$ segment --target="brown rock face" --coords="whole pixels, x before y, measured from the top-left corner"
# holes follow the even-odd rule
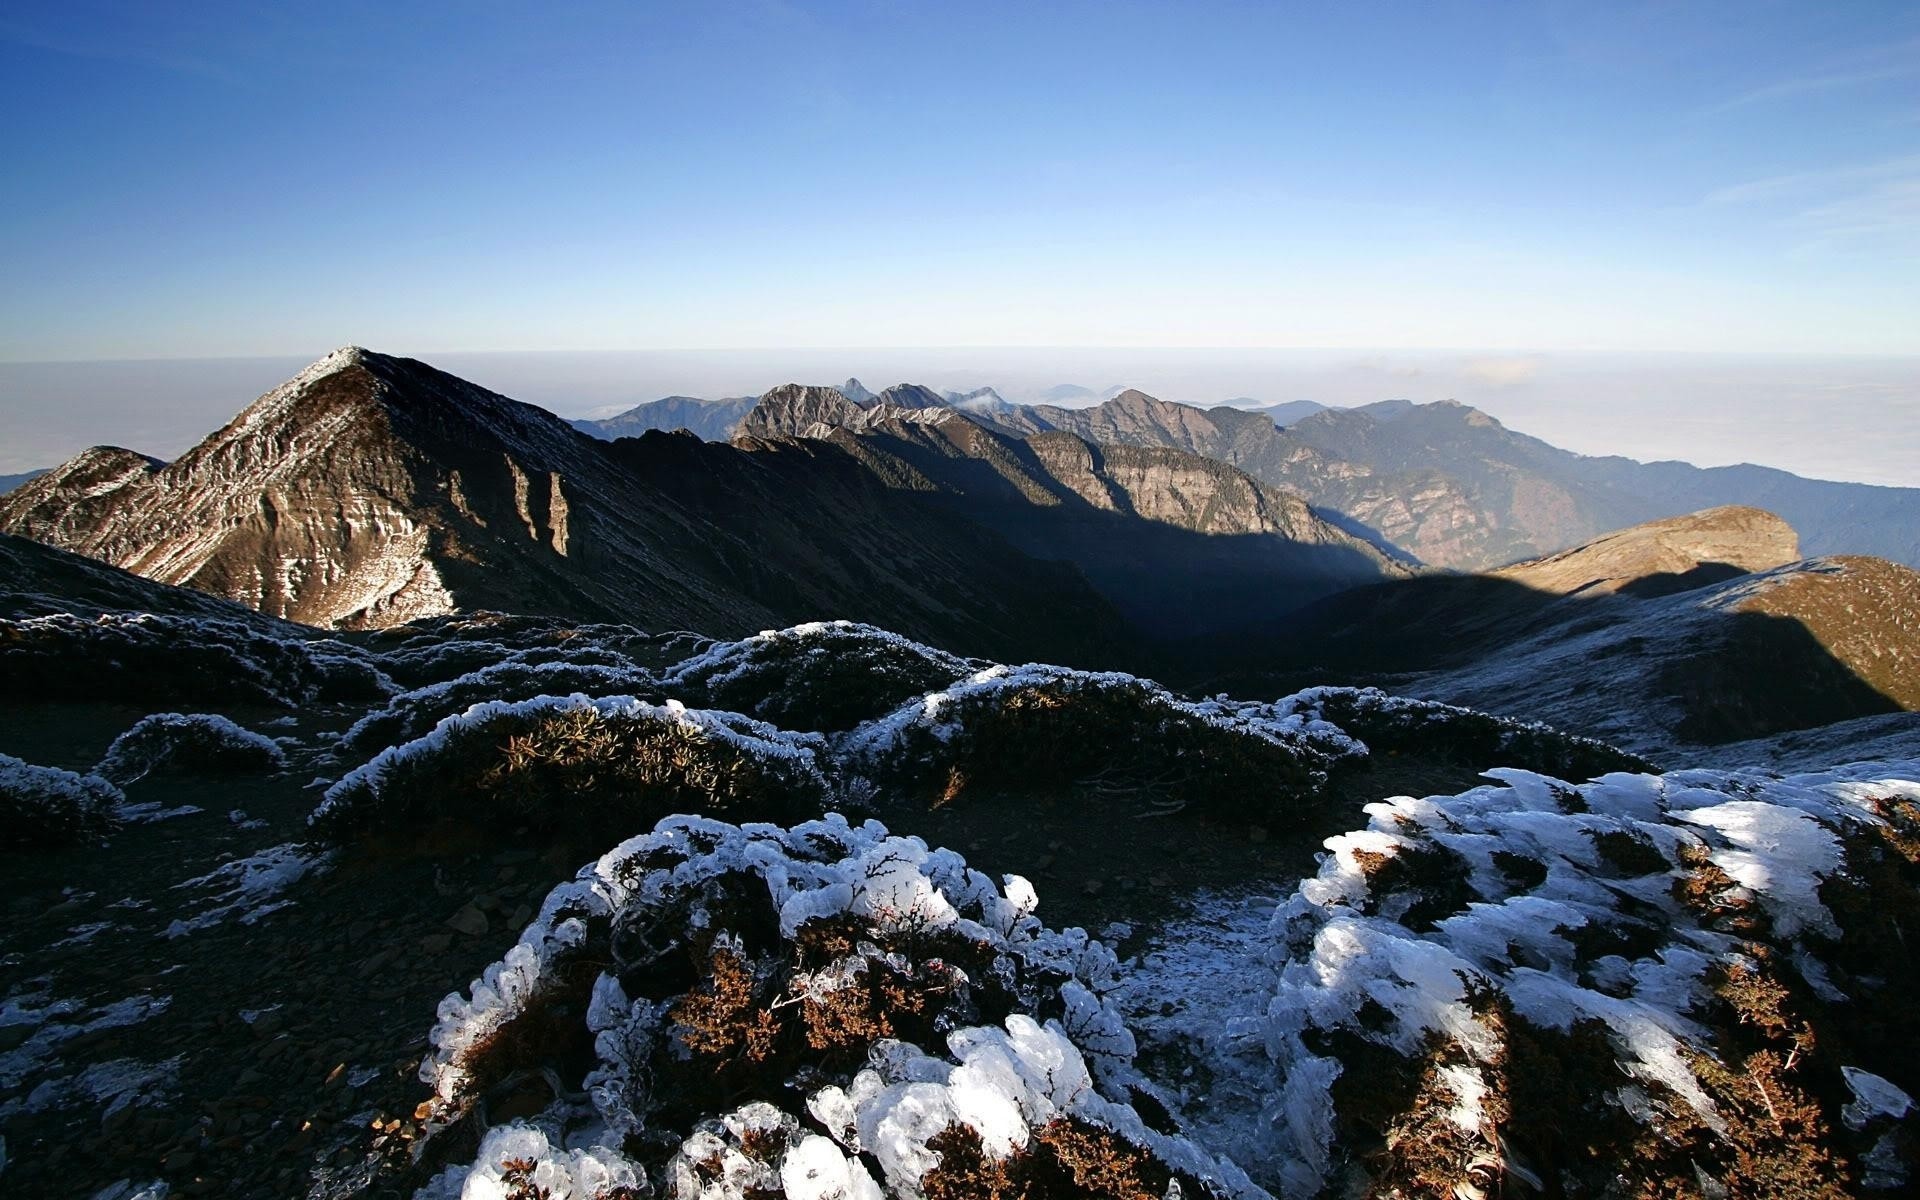
[[[1782,518],[1758,508],[1725,506],[1618,530],[1575,548],[1494,571],[1493,576],[1556,595],[1594,595],[1622,591],[1637,595],[1665,594],[1795,562],[1800,557],[1797,534]]]
[[[888,489],[848,456],[820,443],[744,450],[666,434],[602,443],[541,409],[507,399],[419,363],[350,348],[328,356],[264,397],[176,462],[163,466],[126,451],[95,450],[0,501],[0,528],[310,625],[385,626],[422,616],[480,607],[736,635],[813,619],[849,616],[995,657],[1063,657],[1083,661],[1121,639],[1120,619],[1072,570],[1030,560],[993,535]]]

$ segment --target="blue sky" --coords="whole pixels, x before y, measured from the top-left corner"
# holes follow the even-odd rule
[[[312,354],[349,341],[402,352],[705,347],[1151,346],[1368,347],[1920,354],[1920,5],[1893,4],[695,4],[39,4],[13,2],[0,15],[0,264],[0,360]]]

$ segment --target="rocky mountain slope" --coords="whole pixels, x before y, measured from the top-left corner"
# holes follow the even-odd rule
[[[1616,531],[1572,550],[1483,575],[1433,575],[1356,589],[1313,604],[1264,629],[1189,647],[1173,658],[1202,670],[1196,677],[1170,665],[1167,673],[1191,686],[1259,691],[1315,679],[1383,680],[1398,690],[1502,713],[1535,716],[1636,749],[1711,746],[1920,707],[1920,573],[1885,560],[1853,555],[1800,561],[1792,528],[1761,510],[1725,507]]]
[[[577,419],[570,422],[574,427],[592,436],[608,440],[624,437],[636,437],[650,430],[684,430],[708,441],[724,441],[731,437],[739,422],[757,401],[756,396],[710,400],[681,396],[672,396],[638,405],[612,417],[597,419]]]
[[[1452,401],[1418,405],[1403,401],[1303,413],[1282,429],[1261,413],[1223,407],[1201,410],[1130,391],[1091,409],[1038,406],[995,418],[1018,432],[1063,429],[1097,441],[1174,446],[1228,462],[1271,485],[1295,490],[1317,506],[1341,513],[1433,566],[1479,571],[1568,548],[1615,528],[1708,507],[1745,504],[1777,513],[1799,530],[1806,554],[1866,553],[1920,566],[1920,490],[1809,480],[1761,467],[1697,468],[1684,464],[1583,457],[1507,429],[1487,414]]]
[[[1101,445],[1059,431],[1021,438],[973,415],[932,403],[892,404],[895,388],[865,408],[830,390],[789,386],[769,393],[742,424],[742,438],[795,436],[828,441],[860,460],[891,486],[923,494],[996,530],[1030,555],[1073,562],[1135,623],[1164,635],[1181,635],[1261,621],[1320,596],[1360,584],[1410,574],[1391,554],[1328,523],[1296,496],[1272,489],[1217,461],[1169,448]]]
[[[1560,596],[1597,595],[1622,591],[1641,596],[1681,591],[1794,562],[1801,557],[1796,531],[1777,515],[1751,507],[1727,506],[1646,523],[1611,533],[1567,551],[1491,571],[1492,578],[1517,583],[1533,591]]]
[[[884,489],[854,459],[816,442],[750,452],[662,433],[610,443],[588,437],[543,410],[509,400],[417,362],[349,348],[329,356],[270,393],[182,458],[164,466],[127,451],[94,450],[0,501],[0,528],[312,625],[356,627],[474,608],[631,620],[654,627],[742,632],[810,617],[861,613],[958,645],[1058,646],[1067,657],[1083,657],[1118,634],[1118,618],[1072,571],[1028,559],[992,534]]]

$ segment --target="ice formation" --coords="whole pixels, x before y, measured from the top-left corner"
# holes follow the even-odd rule
[[[252,924],[294,903],[282,895],[300,880],[332,866],[333,854],[293,842],[264,849],[251,855],[221,864],[210,872],[174,886],[211,893],[200,912],[172,921],[165,936],[174,939],[237,918],[243,924]]]
[[[1844,929],[1829,902],[1839,896],[1865,922],[1867,878],[1912,854],[1882,851],[1920,829],[1920,761],[1785,777],[1710,771],[1609,775],[1580,786],[1512,768],[1488,772],[1505,783],[1449,797],[1401,798],[1368,806],[1368,828],[1329,839],[1320,871],[1277,909],[1272,924],[1278,981],[1257,1032],[1278,1072],[1266,1115],[1287,1161],[1281,1179],[1288,1194],[1314,1195],[1344,1168],[1335,1082],[1367,1057],[1356,1048],[1372,1045],[1430,1081],[1434,1115],[1400,1114],[1399,1145],[1446,1159],[1464,1185],[1477,1186],[1473,1172],[1528,1176],[1527,1112],[1507,1110],[1529,1039],[1567,1039],[1552,1061],[1572,1065],[1576,1047],[1604,1059],[1590,1116],[1558,1111],[1552,1120],[1659,1127],[1709,1177],[1756,1168],[1733,1160],[1747,1103],[1773,1113],[1789,1094],[1835,1092],[1842,1066],[1790,1014],[1817,1003],[1864,1015],[1891,1001],[1880,973],[1857,962],[1872,931]],[[1848,1064],[1850,1126],[1899,1108],[1904,1092]],[[1761,1154],[1793,1154],[1793,1139],[1762,1130]],[[1560,1161],[1554,1169],[1612,1171],[1618,1164]],[[1353,1086],[1377,1091],[1392,1085],[1371,1076]],[[1465,1137],[1435,1132],[1443,1118]]]
[[[956,1125],[973,1129],[988,1159],[1004,1159],[1061,1123],[1103,1131],[1203,1192],[1259,1195],[1239,1170],[1165,1127],[1149,1124],[1133,1104],[1154,1091],[1133,1067],[1134,1040],[1107,997],[1117,982],[1114,955],[1080,930],[1050,931],[1035,918],[1033,889],[1016,876],[998,886],[956,854],[834,815],[787,829],[678,816],[616,848],[549,895],[537,919],[503,959],[441,1005],[421,1077],[434,1089],[432,1130],[481,1109],[487,1094],[545,1067],[527,1032],[584,1003],[596,1064],[583,1079],[550,1082],[551,1104],[536,1118],[490,1129],[473,1165],[449,1169],[419,1193],[429,1198],[500,1196],[505,1176],[534,1180],[557,1196],[609,1196],[625,1181],[650,1180],[684,1200],[784,1193],[795,1200],[920,1195],[921,1180],[942,1161],[929,1144]],[[698,1099],[744,1091],[754,1098],[702,1113]]]

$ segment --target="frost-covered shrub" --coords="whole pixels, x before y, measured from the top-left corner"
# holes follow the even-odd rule
[[[115,739],[95,769],[97,774],[123,787],[157,771],[196,774],[281,770],[286,766],[285,753],[275,741],[216,714],[155,713],[143,718]]]
[[[508,660],[534,663],[558,661],[629,667],[666,661],[681,643],[672,635],[657,637],[630,625],[581,623],[554,617],[527,616],[483,611],[418,619],[399,626],[356,635],[392,678],[408,689],[449,681]]]
[[[505,958],[441,1004],[421,1076],[430,1086],[427,1157],[458,1139],[448,1127],[485,1114],[490,1100],[545,1101],[537,1116],[487,1131],[472,1165],[449,1168],[418,1193],[425,1198],[507,1194],[608,1197],[653,1193],[677,1198],[982,1197],[1023,1194],[1161,1198],[1176,1181],[1182,1195],[1254,1194],[1241,1172],[1186,1141],[1132,1064],[1133,1038],[1104,995],[1115,984],[1115,956],[1080,930],[1053,933],[1036,920],[1033,889],[1016,875],[999,887],[956,854],[833,815],[789,829],[676,816],[620,846],[548,896],[539,916]]]
[[[1445,759],[1476,767],[1507,766],[1581,780],[1616,771],[1657,770],[1647,761],[1596,739],[1565,733],[1543,723],[1500,717],[1464,707],[1391,695],[1376,688],[1315,687],[1281,699],[1271,706],[1276,716],[1297,714],[1335,724],[1379,754],[1413,753]]]
[[[488,701],[441,721],[428,734],[382,752],[332,786],[308,822],[316,833],[337,843],[374,835],[418,835],[439,822],[457,822],[500,837],[523,827],[573,840],[621,838],[671,813],[692,812],[789,820],[818,812],[826,785],[816,759],[826,746],[817,736],[786,733],[737,714],[688,709],[674,702],[658,706],[626,695],[597,698],[578,694],[513,702]]]
[[[76,845],[99,840],[117,824],[115,809],[125,799],[117,787],[96,775],[83,775],[67,770],[30,764],[11,756],[0,754],[0,848],[11,849]]]
[[[131,613],[104,614],[90,619],[64,613],[16,620],[0,619],[0,693],[43,700],[192,701],[291,707],[315,701],[361,701],[384,697],[394,688],[363,651],[334,639],[281,637],[241,620]]]
[[[537,660],[541,654],[552,655],[552,650],[509,652],[503,660],[451,680],[423,685],[398,695],[360,719],[340,737],[337,749],[343,755],[367,755],[424,735],[440,721],[486,701],[521,701],[537,697],[585,693],[605,695],[650,695],[656,688],[651,673],[608,651],[585,647],[557,659]]]
[[[985,669],[944,691],[928,694],[850,732],[840,745],[848,767],[947,802],[970,789],[1031,793],[1072,789],[1114,793],[1149,793],[1221,813],[1285,816],[1284,802],[1313,794],[1324,782],[1331,763],[1365,754],[1365,748],[1332,725],[1294,713],[1275,719],[1264,706],[1220,700],[1197,703],[1183,701],[1153,682],[1120,673],[1094,673],[1043,665]]]
[[[1691,770],[1663,776],[1612,774],[1578,787],[1517,769],[1494,772],[1510,786],[1368,805],[1369,828],[1328,840],[1329,856],[1273,919],[1280,975],[1263,1034],[1279,1073],[1266,1118],[1277,1131],[1285,1190],[1449,1195],[1557,1188],[1569,1194],[1691,1195],[1838,1197],[1904,1180],[1920,1143],[1909,1095],[1920,1086],[1920,1035],[1909,1015],[1919,976],[1897,930],[1920,915],[1920,761],[1785,778]]]
[[[841,730],[886,714],[910,698],[951,685],[984,666],[872,626],[843,620],[800,625],[714,646],[666,671],[661,682],[671,694],[719,708],[747,713],[788,729]]]

